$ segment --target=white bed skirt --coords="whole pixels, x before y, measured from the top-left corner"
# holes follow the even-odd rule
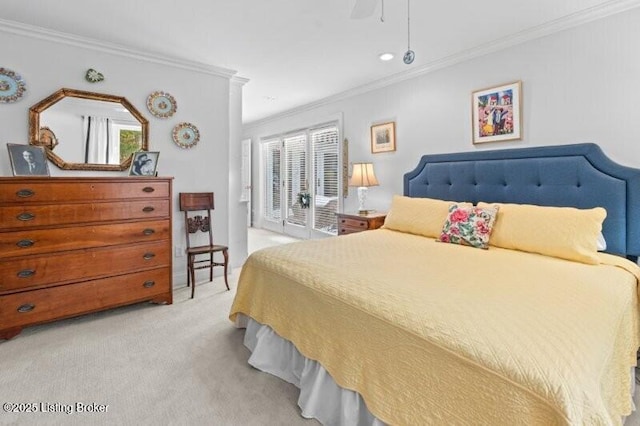
[[[326,370],[317,362],[304,357],[291,342],[278,336],[269,326],[261,324],[246,316],[239,314],[236,320],[236,326],[240,328],[246,328],[244,344],[253,353],[247,363],[258,369],[276,376],[294,385],[300,389],[298,404],[301,409],[301,415],[306,418],[314,418],[324,425],[357,426],[381,426],[385,424],[370,413],[361,397],[357,392],[339,387]]]
[[[298,404],[301,409],[301,415],[306,418],[314,418],[324,425],[349,426],[384,426],[385,424],[370,413],[361,396],[356,392],[339,387],[326,370],[317,362],[309,359],[302,355],[292,343],[276,334],[269,326],[260,324],[251,318],[238,313],[236,320],[236,328],[246,328],[244,340],[244,344],[252,353],[248,361],[250,365],[260,370],[271,374],[293,384],[300,389]],[[633,378],[631,392],[632,402],[635,389],[635,368],[631,368],[631,373]]]

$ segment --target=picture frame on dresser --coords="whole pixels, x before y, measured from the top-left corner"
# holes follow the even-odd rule
[[[9,155],[13,176],[21,177],[36,176],[50,176],[46,154],[43,146],[36,146],[20,144],[7,143]]]
[[[159,155],[159,152],[144,151],[134,152],[129,172],[129,176],[157,176],[157,167]]]

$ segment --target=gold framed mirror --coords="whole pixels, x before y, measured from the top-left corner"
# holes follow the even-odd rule
[[[62,169],[71,170],[122,171],[129,168],[133,153],[141,150],[148,151],[148,121],[125,97],[63,88],[32,106],[29,110],[29,141],[31,145],[44,146],[48,159]]]

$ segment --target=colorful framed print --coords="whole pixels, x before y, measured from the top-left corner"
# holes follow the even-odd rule
[[[376,153],[387,152],[396,150],[395,127],[395,122],[388,122],[371,126],[371,152]]]
[[[198,142],[200,138],[199,131],[196,126],[190,123],[184,122],[175,126],[172,133],[173,141],[180,147],[186,149],[194,147]]]
[[[21,76],[8,69],[0,67],[0,103],[10,103],[15,102],[21,98],[26,90],[26,83],[22,80]]]
[[[134,153],[130,168],[129,176],[156,176],[157,165],[159,156],[159,152],[139,151]]]
[[[147,106],[150,112],[155,116],[159,118],[168,118],[174,115],[177,109],[177,103],[173,96],[165,92],[158,91],[149,95],[147,99]]]
[[[14,176],[50,176],[45,149],[41,146],[26,145],[7,143],[12,170]]]
[[[479,90],[472,93],[472,140],[473,144],[523,139],[522,137],[521,80],[499,86]]]

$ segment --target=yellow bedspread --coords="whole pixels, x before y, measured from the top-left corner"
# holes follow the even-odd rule
[[[602,254],[600,265],[588,265],[545,256],[491,247],[488,251],[438,242],[428,238],[381,229],[341,237],[302,242],[262,250],[250,256],[242,270],[230,317],[232,321],[239,312],[273,328],[280,336],[293,342],[302,354],[321,363],[340,386],[360,392],[372,414],[393,425],[616,425],[632,411],[630,369],[636,362],[636,351],[639,343],[637,281],[640,271],[632,262]]]

